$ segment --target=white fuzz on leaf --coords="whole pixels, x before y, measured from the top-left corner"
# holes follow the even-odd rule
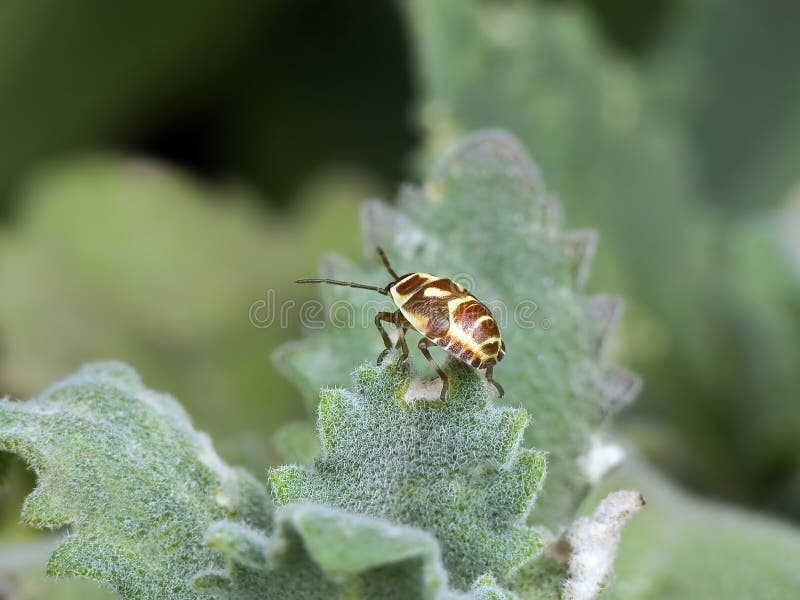
[[[611,576],[622,529],[631,516],[645,504],[643,496],[637,491],[617,491],[606,497],[592,515],[578,519],[569,529],[564,536],[571,549],[568,567],[568,578],[563,587],[563,600],[587,600],[593,598],[605,588]]]
[[[599,484],[608,472],[623,462],[625,458],[625,452],[621,445],[609,440],[605,439],[599,434],[594,434],[590,439],[590,444],[585,453],[578,458],[578,465],[589,483],[593,486]]]

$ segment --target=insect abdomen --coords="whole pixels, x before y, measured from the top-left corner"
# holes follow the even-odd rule
[[[499,328],[496,322],[488,308],[472,296],[468,296],[462,299],[454,300],[449,303],[450,315],[450,326],[446,335],[439,339],[436,344],[446,349],[449,353],[475,368],[483,368],[494,365],[504,357],[504,345],[501,339]]]

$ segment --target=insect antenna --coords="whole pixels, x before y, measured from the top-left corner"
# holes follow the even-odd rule
[[[384,295],[388,295],[388,291],[386,289],[353,282],[349,282],[324,278],[307,278],[295,280],[295,283],[305,284],[306,283],[321,283],[371,290]]]
[[[399,280],[400,278],[397,273],[393,270],[387,257],[385,253],[382,248],[376,246],[376,250],[380,257],[384,265],[395,281]]]

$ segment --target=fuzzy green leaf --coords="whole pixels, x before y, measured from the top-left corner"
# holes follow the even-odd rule
[[[496,407],[488,401],[485,386],[466,365],[447,363],[454,389],[446,403],[419,395],[425,391],[407,368],[398,370],[387,362],[377,368],[365,362],[356,372],[355,392],[327,388],[321,397],[318,426],[323,453],[312,469],[294,466],[273,469],[270,475],[276,497],[281,506],[297,502],[318,502],[420,528],[433,533],[441,545],[443,560],[454,586],[465,591],[473,581],[488,572],[503,578],[535,557],[542,547],[538,534],[524,524],[545,474],[544,453],[519,448],[528,418],[523,410]]]
[[[437,541],[427,532],[326,506],[311,504],[293,504],[280,508],[275,515],[276,531],[271,537],[243,525],[226,521],[213,524],[206,538],[207,543],[227,561],[229,571],[203,574],[196,582],[199,588],[212,589],[220,596],[241,599],[279,599],[284,600],[379,598],[389,600],[410,598],[431,599],[455,598],[456,594],[447,589],[447,575],[442,565]]]
[[[545,192],[534,166],[514,139],[500,132],[482,132],[465,140],[435,168],[421,189],[405,189],[398,211],[378,203],[367,204],[364,214],[370,265],[360,270],[337,259],[326,260],[324,273],[338,278],[380,284],[389,278],[372,257],[374,244],[383,246],[399,272],[422,271],[456,278],[495,310],[508,351],[494,373],[506,390],[505,402],[526,406],[538,424],[527,433],[528,444],[549,451],[548,482],[537,505],[535,521],[556,527],[569,521],[588,484],[576,463],[607,414],[635,394],[636,377],[604,366],[600,353],[618,312],[620,301],[587,297],[580,292],[595,239],[591,233],[564,231],[559,223],[558,204]],[[378,354],[382,343],[370,320],[377,310],[392,308],[391,304],[360,290],[328,287],[321,290],[333,322],[324,331],[285,348],[278,358],[311,399],[323,385],[347,385],[345,374],[366,355]],[[328,444],[337,443],[337,436],[327,435],[327,410],[350,410],[324,403],[320,424]],[[414,367],[424,373],[432,373],[423,360]]]
[[[50,559],[47,572],[60,576],[80,575],[106,583],[127,598],[196,598],[191,582],[198,571],[218,566],[218,560],[203,544],[202,534],[214,520],[235,519],[268,529],[273,508],[263,487],[246,473],[222,463],[205,435],[194,431],[186,413],[174,399],[145,388],[134,371],[119,363],[91,364],[28,402],[0,402],[0,448],[20,455],[38,475],[38,485],[24,503],[23,521],[40,529],[69,525],[69,533]]]
[[[496,580],[491,574],[487,574],[478,579],[473,586],[471,591],[475,600],[517,600],[517,595],[501,587]]]

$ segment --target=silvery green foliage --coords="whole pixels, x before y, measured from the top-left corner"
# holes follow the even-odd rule
[[[53,576],[84,576],[107,585],[126,598],[184,598],[211,597],[296,599],[363,598],[420,598],[455,599],[468,597],[449,588],[437,540],[429,532],[325,506],[302,504],[283,507],[275,515],[266,488],[241,470],[229,467],[218,458],[206,436],[193,430],[185,412],[171,397],[147,390],[133,370],[119,363],[91,364],[28,402],[0,402],[0,448],[21,455],[36,472],[39,484],[24,504],[23,521],[42,529],[69,526],[68,536],[55,547],[46,571]],[[478,582],[475,589],[490,588]]]
[[[785,253],[774,246],[774,214],[737,214],[743,207],[780,205],[796,178],[800,164],[800,107],[796,65],[800,41],[793,28],[800,5],[790,0],[777,0],[766,6],[746,0],[712,0],[689,3],[664,23],[664,31],[644,62],[614,51],[587,12],[575,3],[510,2],[491,0],[413,0],[404,5],[417,53],[421,121],[426,134],[426,160],[474,128],[502,126],[520,137],[532,153],[575,224],[596,226],[603,238],[594,269],[598,287],[624,294],[632,310],[617,348],[649,384],[635,410],[652,428],[640,439],[649,454],[697,489],[798,517],[800,493],[797,398],[800,392],[797,358],[800,317],[797,275],[784,269]]]
[[[504,580],[536,557],[542,545],[539,535],[525,523],[545,474],[545,459],[542,451],[519,448],[528,419],[525,410],[497,407],[487,399],[487,387],[469,367],[452,362],[447,364],[454,390],[443,404],[414,378],[409,368],[398,369],[389,364],[396,356],[377,367],[365,362],[357,371],[354,393],[335,388],[324,391],[320,402],[318,428],[323,452],[312,469],[292,465],[272,470],[270,477],[278,503],[317,502],[431,531],[441,545],[443,561],[454,587],[463,590],[487,572]]]
[[[496,580],[491,574],[486,574],[476,581],[471,590],[474,600],[518,600],[517,595],[501,587]]]
[[[556,202],[546,191],[533,164],[512,136],[489,130],[475,134],[463,141],[433,170],[421,188],[406,188],[396,209],[374,201],[364,209],[365,236],[370,261],[361,269],[331,257],[324,264],[325,275],[379,285],[389,278],[373,257],[375,244],[384,247],[398,272],[421,271],[456,278],[495,310],[507,347],[507,355],[494,372],[506,389],[505,402],[526,407],[536,424],[527,430],[525,444],[548,451],[548,479],[535,508],[534,521],[556,528],[569,523],[587,488],[587,478],[577,463],[590,444],[590,436],[601,426],[607,416],[636,394],[636,378],[626,372],[604,365],[602,350],[620,310],[620,301],[604,296],[588,297],[581,292],[594,244],[593,233],[564,231]],[[327,328],[285,348],[278,358],[291,378],[301,386],[310,402],[315,402],[320,386],[347,385],[347,373],[366,356],[379,354],[382,343],[370,320],[377,310],[392,310],[391,302],[368,292],[330,286],[320,290],[333,321]],[[419,372],[434,376],[424,360],[414,364]],[[417,355],[411,335],[412,357]]]
[[[213,524],[206,537],[206,543],[225,559],[229,570],[200,574],[196,586],[217,596],[247,600],[254,599],[296,600],[350,598],[384,598],[457,599],[465,596],[447,589],[448,578],[440,557],[439,546],[434,538],[425,531],[323,505],[300,503],[279,508],[275,514],[275,533],[269,536],[236,522],[224,521]]]
[[[574,5],[488,0],[413,0],[405,5],[418,59],[416,69],[421,91],[420,117],[426,136],[426,161],[467,133],[479,128],[501,127],[517,135],[536,159],[549,185],[559,196],[573,225],[596,228],[603,236],[597,264],[599,280],[627,293],[634,290],[636,301],[673,314],[683,306],[672,301],[683,292],[692,293],[687,285],[707,262],[707,216],[698,202],[682,128],[665,119],[664,101],[657,96],[660,87],[645,79],[644,74],[609,49],[587,15]]]
[[[47,572],[57,576],[83,576],[105,583],[128,598],[196,598],[192,582],[198,571],[219,566],[220,560],[203,545],[203,534],[213,521],[228,519],[268,529],[273,508],[264,487],[243,471],[228,466],[219,459],[206,435],[194,431],[186,413],[173,398],[146,389],[132,369],[117,363],[100,363],[87,366],[28,402],[0,402],[0,449],[20,455],[37,474],[38,484],[25,501],[22,516],[26,523],[41,528],[69,527],[69,532],[48,561]]]

